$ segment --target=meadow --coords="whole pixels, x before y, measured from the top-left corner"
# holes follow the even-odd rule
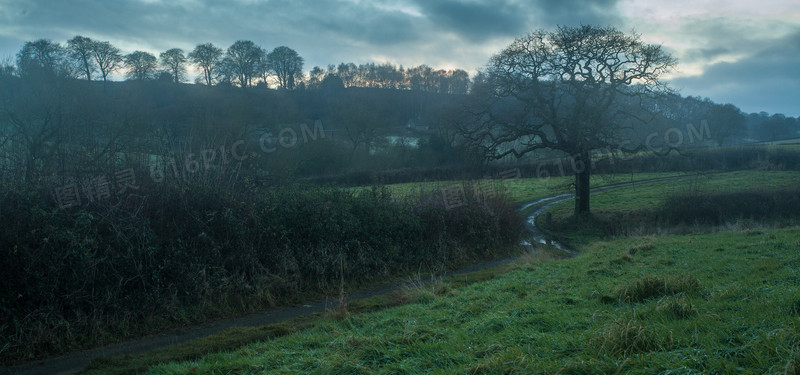
[[[302,373],[378,374],[383,373],[644,373],[795,373],[800,367],[800,290],[797,278],[800,271],[800,228],[791,222],[763,220],[753,217],[745,224],[716,226],[699,224],[685,226],[682,233],[607,235],[592,226],[623,212],[663,208],[670,198],[682,194],[786,191],[796,187],[800,177],[796,172],[744,171],[689,177],[600,193],[593,197],[595,219],[584,222],[589,229],[576,235],[572,226],[550,227],[555,234],[567,237],[580,254],[564,260],[563,254],[546,246],[501,267],[424,283],[425,274],[411,280],[403,291],[352,303],[318,315],[260,328],[261,336],[242,329],[217,335],[215,340],[240,338],[236,345],[207,347],[205,352],[197,350],[208,340],[134,357],[97,359],[83,374],[145,371],[150,374]],[[507,186],[515,203],[530,199],[551,187],[567,182],[552,179],[532,188],[520,180]],[[568,216],[570,201],[552,209],[557,223]],[[394,191],[415,191],[411,186],[393,186]]]

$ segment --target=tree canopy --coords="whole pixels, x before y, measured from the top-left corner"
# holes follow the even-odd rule
[[[477,148],[482,149],[489,159],[499,159],[508,156],[519,157],[540,149],[551,149],[565,152],[572,157],[576,176],[576,214],[589,211],[589,181],[592,150],[605,149],[639,150],[635,145],[637,127],[655,120],[658,116],[657,98],[670,91],[660,79],[672,69],[677,61],[657,45],[645,44],[636,34],[626,34],[611,27],[582,26],[578,27],[560,27],[553,31],[537,30],[517,39],[489,61],[484,84],[474,89],[474,95],[479,101],[475,108],[476,120],[462,127],[463,136]]]

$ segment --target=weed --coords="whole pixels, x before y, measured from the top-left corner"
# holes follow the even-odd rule
[[[788,359],[785,365],[783,370],[783,374],[788,375],[800,375],[800,348],[794,347],[791,351]]]
[[[635,319],[619,320],[607,324],[594,339],[595,348],[601,353],[616,356],[627,356],[632,354],[646,352],[655,350],[660,346],[654,335],[648,327]]]
[[[617,295],[620,300],[628,302],[641,302],[652,298],[656,298],[683,293],[693,295],[700,292],[700,285],[698,280],[691,276],[686,275],[669,277],[657,276],[646,276],[619,288],[618,289]]]
[[[633,262],[633,258],[627,255],[615,259],[609,262],[612,265],[619,265]]]
[[[697,311],[696,307],[692,304],[690,300],[684,293],[664,297],[659,300],[657,306],[656,311],[668,314],[679,319],[685,319],[690,317],[696,315]]]
[[[633,245],[628,248],[628,252],[630,255],[634,255],[641,252],[651,250],[655,248],[654,244],[650,241],[639,244]]]

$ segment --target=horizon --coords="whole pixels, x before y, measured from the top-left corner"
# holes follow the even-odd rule
[[[669,82],[682,96],[708,97],[715,102],[734,104],[746,113],[779,113],[794,117],[800,116],[800,73],[791,68],[800,65],[800,6],[788,1],[767,1],[754,5],[745,1],[697,3],[686,1],[664,4],[653,1],[607,0],[589,3],[574,0],[567,2],[541,0],[527,5],[507,0],[501,3],[454,1],[431,2],[401,1],[336,1],[308,7],[283,1],[245,1],[222,5],[202,0],[165,2],[158,0],[135,0],[106,3],[90,0],[69,4],[57,2],[12,0],[0,6],[0,58],[13,58],[26,41],[49,39],[62,44],[76,35],[109,41],[126,53],[141,50],[157,55],[170,48],[180,48],[188,53],[198,44],[210,42],[224,49],[236,40],[251,40],[268,50],[283,44],[295,50],[305,59],[304,74],[316,66],[344,63],[390,63],[396,66],[410,67],[425,64],[437,69],[464,69],[473,77],[489,60],[517,37],[536,29],[552,29],[558,25],[596,24],[639,33],[645,42],[663,45],[679,62]],[[192,68],[189,72],[193,81],[196,71]]]

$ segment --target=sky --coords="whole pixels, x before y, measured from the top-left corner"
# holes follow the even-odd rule
[[[483,68],[490,57],[527,32],[540,29],[550,30],[558,26],[609,25],[626,32],[637,32],[646,42],[663,45],[678,61],[677,69],[669,77],[671,86],[684,95],[707,97],[716,102],[735,104],[746,112],[782,113],[792,116],[800,116],[800,3],[796,0],[497,0],[333,0],[327,1],[267,0],[0,0],[0,59],[13,58],[24,42],[44,38],[63,43],[76,35],[109,41],[126,53],[141,49],[155,54],[176,47],[188,52],[201,43],[210,42],[224,49],[237,40],[250,40],[267,49],[285,45],[297,51],[306,61],[305,69],[343,62],[386,62],[406,66],[425,64],[444,69],[461,68],[473,73]]]

